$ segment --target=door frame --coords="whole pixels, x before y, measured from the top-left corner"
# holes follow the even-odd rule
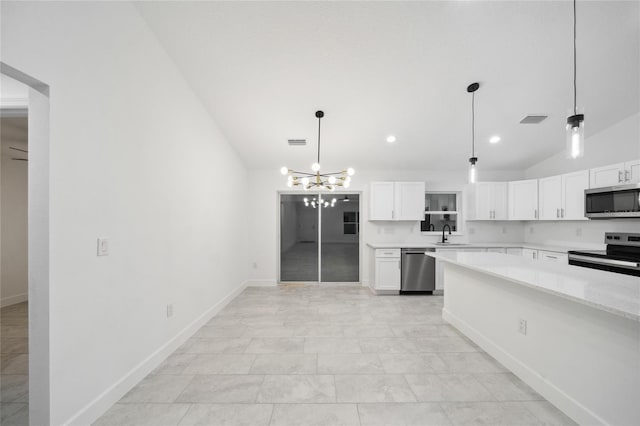
[[[302,195],[306,194],[324,196],[333,194],[358,195],[358,204],[359,212],[362,213],[363,197],[362,191],[337,191],[333,192],[327,191],[306,191],[284,190],[278,190],[276,193],[276,230],[276,249],[277,255],[276,257],[277,285],[290,283],[292,281],[281,281],[281,195]],[[321,209],[319,209],[318,216],[318,225],[317,229],[318,235],[318,281],[301,281],[305,284],[350,286],[355,284],[362,285],[363,267],[363,237],[362,214],[359,214],[358,249],[358,255],[359,281],[355,282],[323,282],[321,273],[322,259],[321,253],[322,235],[322,228],[321,224],[322,216]]]
[[[28,136],[29,152],[28,175],[28,278],[29,388],[29,424],[50,424],[51,413],[50,374],[50,213],[50,192],[49,171],[50,167],[49,86],[41,81],[0,61],[0,73],[5,75],[29,87],[28,106]]]

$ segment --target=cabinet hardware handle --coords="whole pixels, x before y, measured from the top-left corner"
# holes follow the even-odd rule
[[[564,208],[561,208],[561,216],[563,219],[565,215]]]
[[[561,217],[560,216],[560,210],[558,207],[557,212],[557,218]]]
[[[537,219],[538,217],[538,210],[536,209],[534,209],[534,218]]]
[[[630,171],[629,170],[625,170],[624,174],[625,176],[625,181],[630,181],[631,179],[629,175],[630,175]]]
[[[546,255],[547,258],[556,259],[558,258],[555,256]]]
[[[618,179],[619,183],[623,182],[623,176],[622,178],[623,174],[622,171],[619,171],[618,174]]]

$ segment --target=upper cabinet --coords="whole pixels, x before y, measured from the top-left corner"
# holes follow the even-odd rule
[[[539,179],[539,220],[585,220],[584,211],[584,190],[589,188],[589,171],[586,170],[562,175]]]
[[[513,181],[508,183],[508,216],[509,220],[534,220],[538,219],[538,179],[529,180]]]
[[[626,162],[590,169],[590,187],[593,188],[605,187],[640,182],[640,160]]]
[[[467,220],[507,220],[507,182],[479,182],[468,187],[467,196]]]
[[[374,221],[420,221],[424,219],[425,186],[424,182],[372,182],[371,187],[369,205],[370,205],[369,220]]]

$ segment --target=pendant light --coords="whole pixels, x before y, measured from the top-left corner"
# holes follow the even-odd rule
[[[318,120],[318,141],[317,162],[313,163],[311,167],[313,173],[293,171],[285,167],[281,167],[281,175],[287,175],[287,187],[302,186],[305,191],[313,188],[321,190],[325,190],[334,191],[338,187],[348,188],[350,186],[351,178],[355,173],[354,169],[350,167],[343,171],[337,172],[322,173],[320,170],[320,140],[321,118],[325,116],[323,111],[316,111],[315,115]]]
[[[566,133],[566,153],[568,158],[575,159],[584,155],[584,113],[578,113],[577,102],[577,71],[576,27],[576,0],[573,0],[573,90],[573,109],[570,116],[567,118]]]
[[[471,156],[469,159],[470,166],[469,167],[469,175],[468,180],[471,185],[477,182],[477,173],[476,164],[478,159],[475,155],[475,93],[479,88],[479,83],[476,82],[471,84],[467,88],[467,92],[472,94],[472,104],[471,102],[472,110],[472,143]]]

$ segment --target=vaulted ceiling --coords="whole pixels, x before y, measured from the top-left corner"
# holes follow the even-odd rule
[[[314,111],[323,108],[322,168],[349,165],[362,169],[450,170],[466,167],[471,137],[471,98],[465,87],[476,80],[482,85],[476,95],[476,135],[479,166],[495,170],[521,170],[564,149],[564,124],[572,103],[572,3],[568,1],[331,2],[180,2],[137,2],[138,9],[219,126],[250,168],[278,168],[285,165],[306,169],[315,158],[317,126]],[[578,1],[578,105],[585,108],[587,136],[602,130],[640,110],[640,21],[639,2]],[[537,126],[518,123],[527,114],[544,114],[550,117]],[[288,138],[307,138],[307,147],[288,147]],[[487,139],[497,133],[502,142],[491,146]],[[398,138],[395,144],[384,142],[391,133]]]

